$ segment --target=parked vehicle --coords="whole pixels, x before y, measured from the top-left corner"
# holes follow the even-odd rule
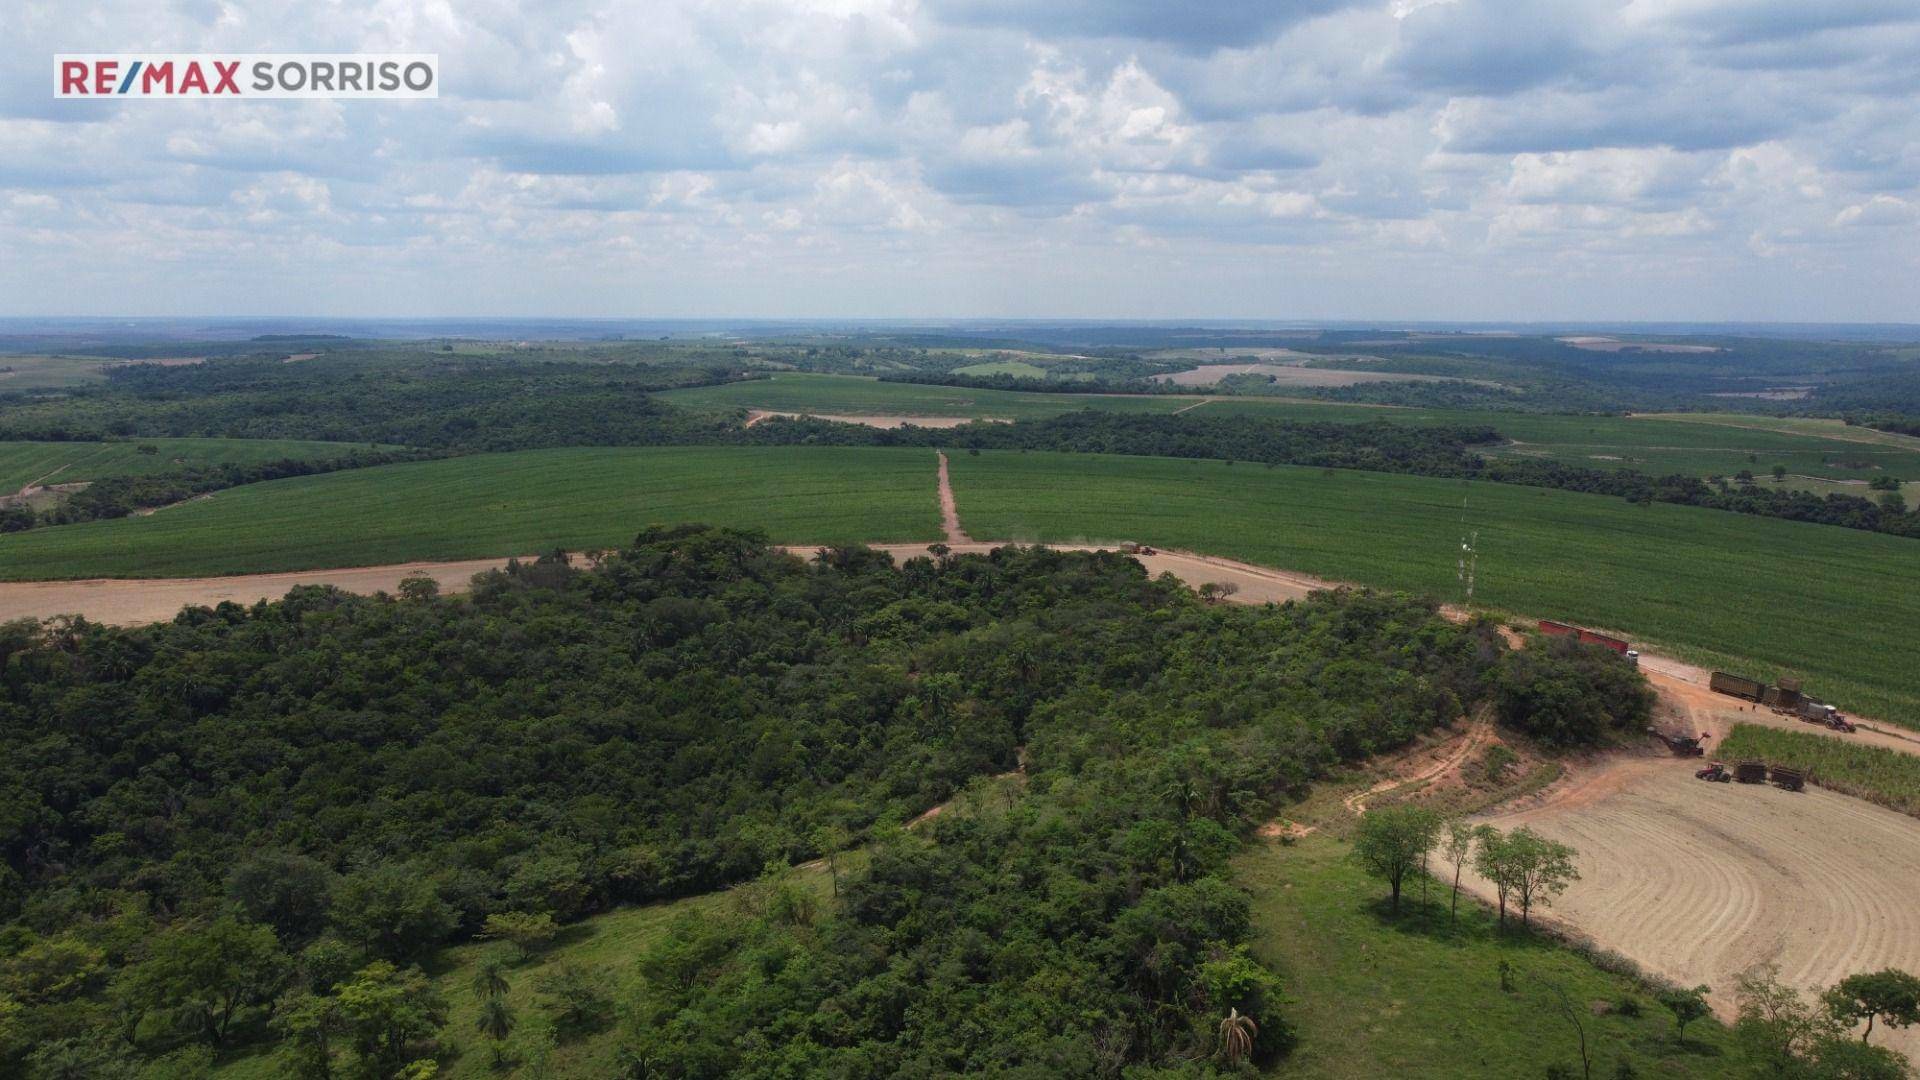
[[[1759,702],[1763,700],[1767,687],[1765,683],[1720,671],[1715,671],[1710,675],[1709,686],[1713,691],[1750,701]]]
[[[1547,636],[1570,636],[1585,643],[1601,645],[1625,657],[1629,662],[1637,665],[1639,654],[1625,640],[1583,628],[1551,620],[1540,620],[1537,625],[1538,631]]]

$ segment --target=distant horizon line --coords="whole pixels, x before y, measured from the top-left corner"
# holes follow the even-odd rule
[[[1657,318],[1633,317],[1457,318],[1238,316],[1175,316],[1149,317],[1062,315],[989,316],[985,315],[842,316],[826,315],[406,315],[365,314],[343,315],[202,313],[181,315],[89,314],[0,314],[0,324],[40,323],[187,322],[432,323],[596,323],[619,324],[805,323],[899,325],[937,325],[1064,324],[1128,326],[1249,325],[1313,328],[1328,326],[1359,326],[1384,329],[1398,326],[1533,327],[1631,326],[1880,327],[1920,329],[1920,321],[1865,320]]]

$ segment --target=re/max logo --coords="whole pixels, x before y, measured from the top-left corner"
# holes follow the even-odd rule
[[[438,98],[438,54],[63,54],[55,56],[55,97],[66,99],[158,98],[222,100],[328,98],[361,99]]]

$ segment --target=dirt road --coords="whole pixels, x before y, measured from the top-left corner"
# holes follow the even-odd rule
[[[936,451],[938,460],[937,485],[945,541],[949,546],[971,544],[971,539],[965,532],[959,520],[956,501],[950,481],[948,458],[943,451]]]
[[[1642,654],[1641,667],[1656,690],[1688,713],[1694,733],[1707,736],[1708,753],[1729,734],[1736,722],[1795,731],[1879,747],[1901,753],[1920,754],[1920,738],[1882,722],[1862,722],[1857,732],[1849,734],[1774,713],[1770,708],[1713,692],[1708,688],[1709,670],[1669,658]]]

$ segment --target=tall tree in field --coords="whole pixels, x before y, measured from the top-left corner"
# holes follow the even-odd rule
[[[1684,1041],[1684,1030],[1690,1023],[1707,1015],[1710,1009],[1706,999],[1710,987],[1702,985],[1691,988],[1674,988],[1657,993],[1656,999],[1673,1013],[1676,1024],[1676,1041]]]
[[[494,997],[484,1001],[476,1021],[476,1029],[495,1042],[503,1041],[510,1035],[515,1025],[515,1017],[512,1010],[502,998]]]
[[[476,996],[484,1001],[501,998],[509,991],[510,985],[505,975],[505,964],[499,957],[491,957],[477,967],[473,980],[473,989]]]
[[[1547,904],[1580,876],[1573,864],[1574,848],[1545,838],[1524,826],[1504,835],[1490,829],[1481,840],[1475,860],[1476,870],[1494,884],[1499,899],[1500,919],[1503,924],[1510,900],[1520,906],[1524,926],[1529,924],[1531,907]]]
[[[1850,1027],[1864,1019],[1866,1026],[1861,1035],[1861,1042],[1868,1041],[1877,1020],[1892,1028],[1903,1028],[1920,1022],[1920,978],[1901,970],[1889,968],[1882,971],[1849,976],[1823,994],[1823,1001],[1836,1020]]]
[[[1499,924],[1504,927],[1509,900],[1513,892],[1513,874],[1511,870],[1508,837],[1492,826],[1483,826],[1474,857],[1475,871],[1493,885],[1497,896]]]
[[[1733,1030],[1735,1042],[1756,1071],[1779,1076],[1792,1076],[1821,1040],[1833,1037],[1839,1027],[1832,1017],[1815,1009],[1798,990],[1781,982],[1777,966],[1761,965],[1742,974],[1736,982],[1738,1017]]]
[[[1440,817],[1430,809],[1407,805],[1375,810],[1362,817],[1354,846],[1354,854],[1369,873],[1386,881],[1390,889],[1392,911],[1397,914],[1403,884],[1408,875],[1417,871],[1436,842],[1440,831]]]
[[[1442,842],[1442,854],[1454,870],[1450,906],[1450,921],[1457,920],[1457,910],[1461,879],[1464,867],[1471,859],[1476,845],[1483,837],[1492,831],[1489,826],[1473,824],[1458,818],[1447,821]]]
[[[1514,893],[1520,904],[1524,926],[1528,924],[1531,907],[1536,904],[1547,905],[1580,876],[1572,861],[1576,853],[1573,847],[1544,838],[1523,825],[1507,836],[1508,856],[1507,863],[1513,876]]]

